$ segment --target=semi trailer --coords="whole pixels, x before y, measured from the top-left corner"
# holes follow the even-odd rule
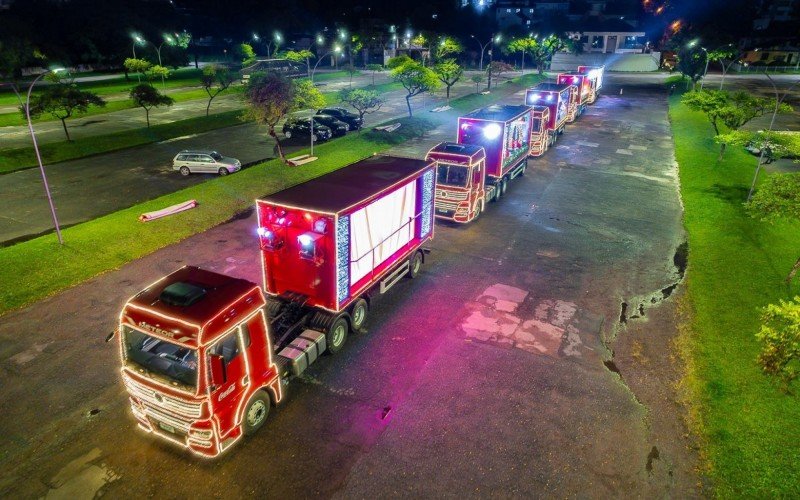
[[[140,428],[204,457],[216,457],[264,424],[271,408],[284,400],[288,382],[325,354],[341,351],[348,334],[364,328],[372,301],[406,276],[413,278],[419,274],[426,252],[424,245],[434,236],[434,205],[435,165],[427,161],[378,155],[256,201],[264,291],[248,280],[189,266],[181,268],[150,285],[130,299],[120,311],[118,333],[122,376],[133,414]]]
[[[592,84],[587,75],[576,72],[560,73],[557,78],[557,84],[570,85],[575,88],[570,104],[568,114],[571,118],[568,117],[568,121],[571,122],[583,113],[592,93]]]
[[[546,125],[552,144],[557,140],[557,136],[563,133],[567,120],[569,109],[571,91],[571,85],[565,85],[554,83],[540,83],[534,87],[526,90],[525,100],[525,104],[529,106],[544,106],[549,108],[550,115]]]

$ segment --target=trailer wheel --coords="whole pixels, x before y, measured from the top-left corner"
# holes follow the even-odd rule
[[[359,298],[354,303],[351,310],[351,324],[353,332],[357,332],[361,331],[366,321],[368,314],[368,304],[363,298]]]
[[[339,316],[331,325],[328,329],[326,335],[327,350],[332,354],[338,353],[342,348],[346,341],[349,328],[347,319],[343,316]]]
[[[414,279],[418,276],[422,266],[423,262],[422,254],[418,251],[411,256],[409,263],[409,272],[408,274],[409,278]]]
[[[264,424],[269,414],[271,404],[269,395],[259,389],[251,398],[245,408],[243,418],[243,431],[245,435],[252,435]]]

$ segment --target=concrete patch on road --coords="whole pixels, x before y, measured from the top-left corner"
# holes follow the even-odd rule
[[[632,152],[626,149],[617,149],[616,152],[617,154],[628,155],[632,155]]]
[[[462,322],[461,327],[468,339],[484,342],[510,346],[536,354],[554,357],[567,356],[581,356],[579,349],[582,345],[578,330],[573,324],[578,307],[572,302],[557,300],[543,300],[535,306],[532,318],[524,318],[518,312],[528,295],[527,291],[504,284],[496,284],[489,287],[473,302],[467,305],[470,312]]]
[[[95,448],[84,455],[70,462],[57,473],[48,483],[51,488],[45,497],[47,499],[67,499],[71,500],[82,499],[91,499],[100,496],[100,490],[108,484],[120,478],[117,474],[102,463],[98,465],[93,463],[101,457],[101,449]]]
[[[40,355],[52,342],[40,343],[42,344],[35,343],[29,348],[10,357],[9,359],[18,365],[22,365],[26,364],[34,359]]]

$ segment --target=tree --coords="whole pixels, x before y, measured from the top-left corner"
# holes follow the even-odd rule
[[[706,60],[704,52],[693,46],[682,45],[678,51],[677,56],[677,65],[676,67],[683,77],[688,80],[687,87],[690,81],[694,90],[696,84],[702,77],[705,70]]]
[[[205,116],[209,116],[210,109],[213,99],[221,93],[229,88],[232,83],[236,80],[236,75],[226,67],[215,64],[210,64],[203,69],[203,74],[201,78],[201,82],[204,89],[207,93],[209,97]]]
[[[168,78],[170,74],[170,70],[164,66],[158,65],[151,65],[144,73],[148,81],[152,83],[152,81],[159,79],[163,79]]]
[[[394,80],[400,83],[407,91],[406,99],[409,116],[412,117],[412,110],[410,102],[411,98],[419,94],[433,90],[439,87],[439,81],[435,73],[421,64],[412,60],[406,56],[401,56],[409,60],[398,64],[391,64],[394,58],[389,60],[390,67],[393,67],[391,73]]]
[[[434,66],[433,70],[440,82],[442,82],[446,87],[446,95],[449,104],[451,87],[460,80],[463,75],[463,68],[457,63],[455,59],[446,59],[439,62]]]
[[[747,212],[754,218],[771,222],[778,219],[784,218],[796,220],[800,220],[800,174],[796,173],[771,174],[745,205]],[[762,146],[767,144],[775,150],[781,150],[784,155],[800,156],[800,137],[793,137],[786,136],[782,139],[777,139],[777,134],[772,133],[769,142],[761,142]],[[800,259],[798,257],[785,280],[788,285],[800,269]],[[781,140],[786,141],[783,146],[777,146]]]
[[[448,56],[458,54],[464,51],[462,44],[457,39],[447,36],[443,36],[434,51],[434,58],[436,61],[440,61]]]
[[[771,304],[764,308],[761,315],[762,325],[756,336],[762,345],[757,360],[765,374],[777,378],[780,382],[783,390],[789,393],[790,385],[798,376],[800,365],[800,297],[796,297],[789,301],[780,300],[778,304]]]
[[[242,43],[237,45],[235,51],[236,56],[241,60],[242,66],[250,66],[256,62],[256,56],[255,52],[253,48],[250,44],[246,43]]]
[[[505,51],[512,54],[515,53],[521,53],[521,70],[524,75],[524,69],[525,53],[531,51],[536,47],[537,43],[536,39],[529,37],[519,37],[511,40],[505,47]]]
[[[383,67],[382,65],[378,64],[368,64],[366,67],[367,70],[371,71],[372,79],[372,85],[375,86],[375,74],[378,72],[382,72],[384,68]]]
[[[247,107],[244,116],[268,127],[268,134],[276,141],[276,145],[279,156],[285,163],[286,160],[279,139],[275,131],[278,122],[290,113],[296,110],[322,107],[325,102],[325,98],[313,84],[310,80],[297,80],[293,81],[282,75],[270,71],[270,73],[256,73],[251,76],[246,87],[244,96]]]
[[[149,84],[139,84],[131,89],[130,96],[136,106],[144,109],[146,113],[146,117],[147,127],[150,128],[149,114],[150,110],[155,107],[166,106],[170,106],[174,103],[174,99],[159,92],[156,88]]]
[[[538,73],[542,75],[544,71],[546,64],[557,51],[562,50],[565,46],[564,41],[555,35],[551,35],[541,40],[534,38],[529,47],[531,58],[537,66]]]
[[[728,95],[727,100],[727,104],[720,111],[719,117],[729,132],[735,132],[755,118],[762,116],[768,112],[775,109],[777,113],[789,113],[793,111],[792,107],[787,104],[782,103],[776,107],[776,103],[774,99],[757,97],[747,92],[740,91]],[[722,159],[726,146],[726,135],[722,134],[715,138],[720,144],[720,150],[718,162]]]
[[[70,82],[59,82],[51,86],[46,87],[41,93],[32,97],[30,105],[30,117],[38,116],[44,113],[48,113],[61,121],[67,141],[71,140],[65,121],[74,115],[81,115],[87,112],[90,105],[104,107],[107,102],[93,92],[80,90],[77,86]],[[21,112],[25,115],[25,106],[20,106]]]
[[[476,93],[480,92],[479,91],[479,86],[484,80],[484,78],[482,74],[476,74],[471,77],[470,80],[475,83],[476,87]]]
[[[393,70],[399,67],[410,63],[414,63],[415,61],[407,55],[403,54],[404,55],[397,56],[389,59],[386,65],[388,69]]]
[[[285,53],[285,58],[293,62],[300,63],[304,63],[307,68],[307,74],[310,79],[311,74],[310,59],[315,57],[315,54],[309,50],[305,49],[301,50],[290,50]]]
[[[727,104],[727,93],[721,91],[707,90],[704,91],[687,93],[682,96],[681,102],[692,110],[703,112],[712,125],[716,135],[720,135],[720,114],[722,110]]]
[[[492,61],[487,67],[487,89],[491,88],[492,77],[496,75],[497,77],[504,72],[514,71],[514,67],[510,65],[501,61]]]
[[[123,65],[124,65],[125,70],[129,73],[145,74],[152,66],[152,64],[146,60],[142,59],[134,58],[126,58]]]
[[[722,69],[722,76],[720,83],[719,90],[722,90],[726,74],[732,63],[739,59],[739,52],[733,46],[733,44],[730,44],[708,52],[707,55],[709,61],[719,62]]]
[[[17,97],[20,106],[24,104],[21,97],[19,83],[22,78],[22,69],[37,59],[44,59],[44,56],[34,49],[28,40],[18,37],[10,37],[5,40],[0,40],[0,81],[10,87]]]
[[[378,111],[387,99],[380,97],[378,92],[374,90],[354,89],[345,89],[340,92],[340,100],[356,109],[362,122],[365,115]]]

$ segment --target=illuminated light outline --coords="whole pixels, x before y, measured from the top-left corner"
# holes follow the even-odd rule
[[[336,224],[336,236],[335,240],[336,252],[336,274],[335,292],[338,306],[350,296],[350,266],[349,262],[350,254],[350,214],[337,217]]]
[[[440,190],[444,192],[448,192],[467,193],[467,198],[458,202],[452,216],[439,214],[435,214],[436,218],[446,219],[461,223],[467,223],[474,219],[475,212],[474,208],[482,201],[485,205],[486,187],[476,190],[471,187],[442,186],[434,185],[434,194]],[[449,163],[461,166],[466,166],[471,169],[475,166],[483,163],[484,173],[484,181],[487,175],[485,168],[486,155],[485,150],[481,145],[473,155],[451,152],[435,151],[436,148],[449,143],[448,140],[438,144],[429,150],[426,156],[426,160],[432,160],[435,164],[435,168],[438,168],[440,162]],[[472,207],[472,210],[468,210],[467,216],[460,216],[458,211],[461,204],[467,202],[468,208]],[[434,208],[437,201],[450,203],[455,201],[453,200],[434,196]],[[467,158],[470,160],[466,163],[449,159],[454,158],[460,159]],[[440,160],[434,157],[439,155],[446,156],[448,159]],[[473,186],[472,179],[472,174],[468,180],[468,185]],[[473,158],[477,156],[481,157],[473,163]],[[473,201],[472,196],[477,191],[477,195]]]
[[[214,342],[200,344],[195,350],[203,350],[204,356],[208,346],[219,341],[236,329],[240,344],[244,347],[244,339],[242,327],[260,312],[266,337],[267,367],[274,377],[254,390],[248,391],[247,387],[254,388],[249,358],[242,350],[249,385],[243,388],[242,395],[235,413],[234,426],[223,435],[218,415],[215,411],[215,407],[210,388],[206,382],[204,395],[200,396],[200,375],[204,373],[208,374],[205,357],[198,359],[198,377],[196,393],[192,393],[176,387],[164,384],[157,380],[148,378],[145,382],[136,382],[147,386],[153,384],[160,388],[166,388],[167,397],[176,397],[169,393],[183,394],[191,397],[190,403],[200,403],[203,416],[202,405],[208,405],[209,415],[208,419],[190,417],[189,430],[183,442],[162,432],[157,432],[151,425],[149,429],[143,425],[132,404],[131,411],[137,421],[138,426],[147,432],[163,438],[189,450],[193,453],[204,458],[215,458],[231,447],[243,437],[244,433],[242,428],[243,408],[252,396],[259,390],[266,389],[273,392],[275,404],[279,403],[283,398],[279,375],[273,357],[271,337],[263,303],[234,326],[226,330],[215,338]],[[208,446],[197,443],[204,448],[210,448],[216,443],[216,454],[210,455],[192,448],[190,441],[199,441],[196,439],[192,440],[191,431],[193,425],[204,420],[211,423],[212,440],[217,437],[216,441],[210,441]],[[132,402],[134,401],[125,381],[125,377],[131,378],[130,371],[124,365],[121,369],[124,385]],[[223,447],[223,440],[237,429],[241,430],[239,436]],[[231,304],[237,303],[258,287],[256,286],[225,307],[222,311],[227,311]],[[168,415],[174,415],[183,419],[188,418],[184,415],[162,407],[158,407]],[[119,347],[121,359],[125,361],[122,344],[122,334],[120,333]],[[122,320],[125,311],[124,307],[119,316],[121,325],[125,324]],[[149,424],[149,420],[145,412],[140,412]],[[216,314],[206,325],[220,315]]]
[[[433,222],[433,218],[432,214],[435,202],[435,193],[434,170],[432,169],[424,173],[422,177],[422,191],[423,189],[422,198],[423,212],[420,224],[420,238],[425,238],[432,230]]]

